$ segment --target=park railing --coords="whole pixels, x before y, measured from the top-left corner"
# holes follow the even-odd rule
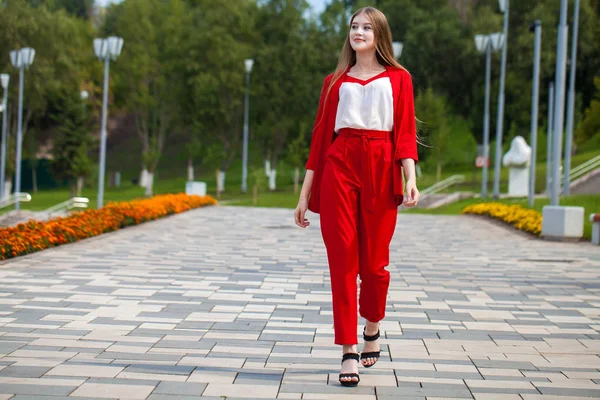
[[[433,185],[426,188],[420,192],[420,199],[422,199],[440,192],[455,184],[464,182],[465,178],[464,175],[456,174],[458,175],[453,175]]]
[[[586,174],[600,167],[600,155],[599,155],[583,163],[572,169],[569,177],[571,182],[572,182],[576,179],[581,177]]]
[[[89,203],[89,199],[84,197],[74,197],[55,205],[43,211],[42,213],[46,214],[49,219],[53,214],[61,213],[77,208],[87,208]]]
[[[0,202],[0,209],[8,207],[16,203],[17,202],[30,202],[32,198],[30,194],[26,193],[24,193],[18,192],[20,193],[15,193],[11,195],[8,195],[5,199],[1,199]]]

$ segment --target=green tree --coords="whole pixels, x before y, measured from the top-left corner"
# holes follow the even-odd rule
[[[33,5],[27,0],[10,0],[0,11],[0,54],[6,54],[0,61],[0,70],[11,74],[7,112],[9,142],[15,143],[17,126],[19,75],[17,70],[11,66],[8,55],[11,50],[32,46],[36,51],[34,63],[25,73],[23,111],[23,143],[25,152],[27,144],[36,145],[43,141],[50,140],[52,131],[59,123],[61,93],[70,88],[78,93],[78,87],[85,82],[93,87],[92,77],[95,65],[90,47],[93,37],[91,25],[87,22],[69,15],[62,10],[55,9],[44,3]],[[39,140],[33,140],[28,138],[28,131],[39,132]],[[14,155],[7,164],[7,168],[14,172]]]
[[[446,99],[442,96],[435,94],[430,87],[418,95],[415,102],[415,111],[421,121],[425,121],[419,124],[419,131],[420,135],[426,137],[428,142],[435,146],[429,149],[433,154],[426,154],[425,159],[429,156],[434,157],[436,166],[436,178],[438,182],[441,179],[442,167],[444,163],[445,153],[449,140],[448,110],[447,109]]]
[[[293,140],[292,140],[288,146],[286,158],[290,165],[292,165],[294,169],[294,193],[298,193],[299,191],[300,170],[307,161],[309,151],[309,147],[306,142],[307,122],[300,122],[299,135]]]
[[[227,0],[216,2],[205,0],[189,1],[188,19],[185,30],[186,39],[182,46],[182,51],[186,58],[183,79],[186,84],[184,96],[180,105],[188,125],[198,132],[203,132],[198,138],[208,152],[208,159],[215,163],[223,187],[219,187],[219,192],[224,189],[225,176],[240,147],[243,122],[243,105],[245,90],[245,78],[244,59],[255,58],[252,50],[257,40],[254,16],[256,12],[256,2],[248,0]],[[188,143],[194,142],[190,135]],[[251,81],[255,79],[253,72]]]
[[[600,143],[600,77],[596,77],[594,80],[596,91],[595,95],[591,102],[589,107],[585,111],[585,116],[579,128],[577,135],[578,140],[581,142],[589,141],[595,139],[595,142]]]
[[[124,49],[114,68],[116,75],[116,90],[120,92],[120,101],[135,117],[136,132],[141,142],[143,168],[149,177],[145,183],[146,196],[152,196],[154,174],[158,165],[168,136],[178,128],[178,102],[181,97],[182,85],[180,71],[182,60],[181,46],[183,39],[182,28],[186,15],[186,6],[182,0],[129,0],[110,10],[116,14],[115,28],[125,42]]]
[[[63,102],[59,106],[60,114],[56,117],[57,121],[60,125],[56,130],[53,146],[53,169],[56,175],[60,179],[66,179],[70,182],[71,192],[71,197],[75,197],[75,190],[77,178],[88,175],[91,169],[91,164],[88,153],[92,140],[87,128],[85,113],[81,105],[81,101],[78,95],[76,97],[71,93],[64,93]]]

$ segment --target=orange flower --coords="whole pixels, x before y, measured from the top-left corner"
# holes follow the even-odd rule
[[[7,228],[0,228],[0,260],[6,259],[34,252],[65,243],[69,243],[144,222],[160,218],[171,214],[180,213],[195,208],[217,204],[216,200],[210,196],[190,196],[183,194],[158,195],[150,199],[136,200],[128,202],[111,203],[100,209],[91,209],[73,213],[68,217],[52,219],[44,222],[32,220]]]

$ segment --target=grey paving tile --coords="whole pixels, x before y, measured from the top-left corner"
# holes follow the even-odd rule
[[[161,382],[155,389],[152,394],[165,394],[183,396],[200,396],[208,384],[204,383],[182,382]]]
[[[0,303],[0,317],[16,319],[0,327],[0,354],[14,353],[0,362],[0,393],[14,388],[15,399],[66,399],[81,381],[73,377],[43,375],[57,366],[111,366],[130,374],[125,378],[91,378],[76,392],[92,396],[97,387],[117,394],[133,386],[154,400],[207,398],[220,392],[239,396],[239,388],[264,388],[268,394],[352,397],[377,395],[377,400],[442,398],[470,398],[474,395],[535,394],[599,397],[594,385],[600,378],[569,379],[567,374],[597,374],[600,370],[599,319],[600,289],[600,249],[585,245],[529,240],[488,222],[475,218],[398,214],[398,231],[410,225],[415,236],[396,235],[392,241],[389,270],[392,277],[386,318],[382,324],[382,360],[375,369],[359,369],[363,380],[358,388],[344,388],[338,384],[339,350],[333,343],[328,268],[316,215],[310,230],[282,229],[292,210],[216,207],[186,213],[2,264],[7,283],[0,289],[0,300],[21,301],[28,309]],[[398,378],[398,386],[368,386],[378,376]],[[566,387],[555,384],[558,375]],[[572,259],[568,264],[551,260]],[[407,245],[415,252],[406,254]]]

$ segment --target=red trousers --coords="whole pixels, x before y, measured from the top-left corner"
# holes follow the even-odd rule
[[[390,132],[349,129],[341,129],[337,137],[328,149],[321,184],[320,218],[322,235],[327,251],[331,280],[335,339],[335,343],[348,345],[357,344],[357,303],[362,317],[373,323],[384,319],[389,281],[389,273],[385,268],[389,263],[389,245],[395,229],[397,214],[397,207],[394,201],[392,179],[393,155],[393,145]],[[357,279],[360,275],[360,295],[357,301]]]

